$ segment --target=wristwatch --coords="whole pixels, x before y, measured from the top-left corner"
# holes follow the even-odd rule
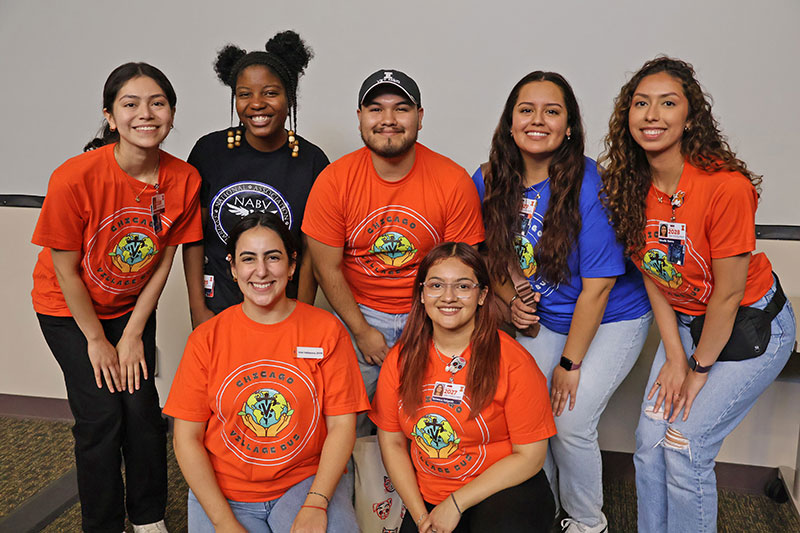
[[[560,361],[560,366],[568,371],[576,370],[580,369],[582,363],[575,363],[568,358],[562,355]]]
[[[700,365],[700,364],[692,354],[688,362],[690,369],[695,372],[703,374],[709,372],[713,365],[704,366]]]

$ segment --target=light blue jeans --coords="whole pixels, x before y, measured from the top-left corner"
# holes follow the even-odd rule
[[[236,519],[250,533],[289,533],[293,522],[311,487],[314,475],[290,488],[284,495],[274,500],[263,502],[241,502],[228,500]],[[352,496],[347,493],[340,481],[328,507],[327,516],[328,520],[327,533],[350,533],[359,531],[352,503]],[[215,528],[191,490],[188,495],[188,533],[214,533]]]
[[[382,333],[390,349],[399,339],[408,317],[408,313],[391,314],[383,312],[358,304],[363,315],[368,324]],[[372,401],[375,392],[381,366],[367,363],[351,332],[350,332],[353,345],[355,349],[360,371],[369,400]],[[375,427],[365,413],[360,413],[357,417],[356,433],[358,437],[370,435]]]
[[[756,358],[742,361],[717,361],[709,372],[708,380],[695,399],[686,423],[680,417],[670,425],[663,418],[663,410],[656,414],[652,412],[656,399],[649,401],[645,398],[665,362],[663,342],[656,353],[647,385],[636,435],[636,451],[634,457],[638,503],[638,531],[652,533],[667,532],[704,533],[717,531],[717,495],[714,465],[723,440],[742,420],[761,394],[777,377],[790,356],[795,337],[795,317],[789,301],[772,322],[771,338],[765,353]],[[688,324],[693,317],[676,312],[681,340],[688,357],[694,352]],[[668,428],[678,431],[689,442],[684,446],[668,445],[664,436]],[[775,293],[774,284],[764,297],[752,305],[763,309]]]
[[[556,499],[569,515],[582,524],[593,527],[602,522],[601,510],[603,503],[602,480],[602,461],[597,438],[597,427],[599,419],[612,395],[630,371],[640,354],[652,320],[652,311],[638,318],[600,325],[583,360],[574,410],[570,411],[567,407],[555,420],[558,433],[550,439],[548,452],[544,468]],[[542,326],[537,338],[518,336],[517,340],[531,353],[540,369],[546,377],[549,391],[554,369],[559,363],[568,336]]]

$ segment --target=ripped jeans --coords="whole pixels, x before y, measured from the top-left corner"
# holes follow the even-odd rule
[[[769,346],[761,356],[744,361],[716,362],[710,371],[707,382],[696,397],[687,421],[682,421],[683,411],[675,422],[669,425],[663,418],[663,409],[657,414],[652,412],[657,396],[648,402],[646,397],[665,362],[664,343],[659,346],[651,369],[636,435],[636,450],[634,457],[638,503],[638,531],[650,533],[669,532],[704,533],[717,531],[717,490],[714,470],[715,460],[724,439],[742,420],[762,393],[777,377],[790,356],[795,338],[795,317],[789,301],[773,320]],[[676,312],[681,340],[688,358],[694,351],[688,325],[693,317]],[[753,307],[764,308],[773,296],[775,284]]]

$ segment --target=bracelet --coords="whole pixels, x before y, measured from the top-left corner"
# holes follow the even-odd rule
[[[321,497],[324,498],[328,506],[329,504],[330,506],[330,501],[328,497],[321,493],[320,493],[313,491],[309,491],[308,490],[307,495],[316,495]]]
[[[327,513],[327,509],[323,507],[311,505],[301,505],[301,508],[309,508],[318,509],[323,511]]]
[[[459,513],[459,515],[461,515],[463,514],[455,499],[454,494],[455,493],[451,493],[450,495],[453,502],[456,508]]]
[[[421,525],[420,524],[424,519],[427,515],[427,511],[426,513],[423,513],[416,522],[417,526]]]
[[[514,301],[519,298],[519,295],[517,294],[515,294],[510,300],[508,304],[508,307],[512,307]]]

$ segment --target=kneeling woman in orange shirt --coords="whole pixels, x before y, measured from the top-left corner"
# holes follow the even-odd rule
[[[243,304],[232,306],[201,325],[190,336],[164,411],[175,418],[175,453],[189,488],[189,531],[272,532],[344,532],[358,531],[348,491],[338,486],[355,441],[355,414],[369,408],[349,336],[339,321],[329,313],[286,297],[285,288],[296,268],[297,247],[289,230],[276,215],[256,213],[243,218],[233,229],[227,242],[232,275],[244,295]]]
[[[542,469],[547,449],[547,439],[556,433],[544,377],[526,350],[497,328],[487,267],[478,254],[467,243],[441,243],[428,254],[419,267],[409,319],[400,341],[388,354],[382,368],[370,416],[377,426],[383,461],[395,487],[408,509],[400,532],[446,533],[496,530],[506,532],[549,532],[555,513],[553,497]]]

